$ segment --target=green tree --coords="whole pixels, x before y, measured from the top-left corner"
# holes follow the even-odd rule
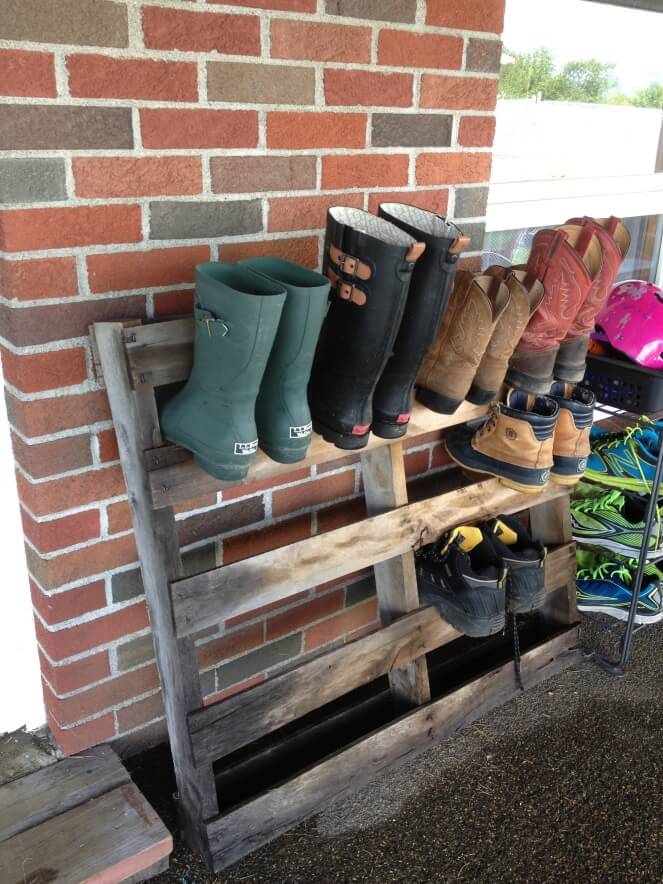
[[[542,47],[526,53],[519,53],[506,50],[506,54],[510,61],[502,64],[499,89],[501,95],[506,98],[527,98],[544,91],[555,74],[555,66],[552,53],[549,49]]]
[[[544,93],[544,97],[553,100],[600,103],[605,101],[607,93],[616,83],[614,72],[615,65],[593,59],[568,62],[552,80]]]
[[[642,89],[637,91],[633,97],[632,102],[636,106],[641,107],[656,108],[663,109],[663,83],[653,83]]]
[[[529,52],[521,53],[505,50],[507,61],[502,64],[499,89],[500,95],[505,98],[528,98],[540,94],[545,100],[580,101],[597,103],[606,101],[607,94],[615,84],[614,71],[615,65],[601,62],[595,59],[580,60],[568,62],[561,70],[557,69],[551,49],[540,47]]]

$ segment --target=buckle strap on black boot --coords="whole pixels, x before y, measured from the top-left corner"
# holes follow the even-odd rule
[[[414,238],[425,243],[425,252],[414,268],[404,313],[393,351],[377,386],[373,400],[373,432],[383,438],[398,438],[406,433],[410,416],[413,387],[421,364],[436,335],[447,305],[460,254],[468,247],[470,239],[453,224],[440,215],[410,205],[397,203],[384,203],[379,206],[379,216],[394,224]]]
[[[372,407],[373,393],[393,348],[403,314],[412,273],[425,245],[385,220],[358,209],[335,206],[328,211],[323,270],[332,283],[329,308],[322,328],[309,385],[309,398],[315,431],[341,449],[358,449],[366,446],[373,418]]]

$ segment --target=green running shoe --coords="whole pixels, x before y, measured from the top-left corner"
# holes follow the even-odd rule
[[[587,552],[578,551],[577,593],[577,610],[588,613],[603,613],[620,620],[627,621],[632,598],[631,586],[634,578],[634,572],[625,561],[602,560]],[[658,578],[647,575],[640,593],[635,618],[636,624],[643,625],[663,621],[663,601],[661,593],[661,584]],[[658,573],[662,573],[649,564],[646,569],[653,569]]]
[[[645,526],[646,500],[636,495],[614,489],[610,490],[586,483],[580,483],[579,494],[571,502],[571,515],[573,538],[578,542],[592,546],[599,546],[627,557],[638,554],[641,548]],[[652,532],[648,542],[647,558],[663,557],[663,539],[660,514],[657,507]]]
[[[594,444],[585,472],[585,478],[607,486],[637,493],[651,493],[660,442],[658,429],[653,429],[656,425],[649,423],[628,428],[622,436],[607,436]]]

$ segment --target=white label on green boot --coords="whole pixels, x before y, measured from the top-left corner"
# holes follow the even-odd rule
[[[234,455],[252,455],[257,451],[258,447],[258,439],[250,442],[236,442],[234,446]]]
[[[289,435],[291,439],[298,439],[303,438],[309,436],[312,432],[312,422],[309,422],[308,424],[300,426],[291,426],[289,429]]]

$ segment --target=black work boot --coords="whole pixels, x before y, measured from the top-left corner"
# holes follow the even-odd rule
[[[380,204],[378,214],[416,239],[426,244],[425,252],[416,264],[410,284],[404,314],[391,356],[378,383],[373,399],[373,417],[372,432],[383,438],[397,438],[406,433],[410,416],[412,393],[416,377],[422,362],[432,343],[447,305],[460,254],[469,245],[469,237],[465,237],[457,227],[441,216],[410,205],[395,203]]]
[[[427,546],[417,552],[415,559],[420,602],[435,606],[447,622],[456,629],[470,637],[484,637],[500,632],[505,627],[505,585],[506,573],[490,540],[485,537],[480,528],[463,526],[453,530],[436,543]]]
[[[313,420],[313,429],[341,449],[362,449],[367,443],[373,417],[372,404],[374,390],[392,350],[402,317],[412,272],[426,246],[388,222],[362,210],[343,207],[333,207],[328,211],[323,270],[331,281],[330,303],[320,336],[309,385],[309,399]]]
[[[484,532],[493,545],[496,554],[507,571],[507,611],[516,614],[528,613],[543,605],[545,598],[544,566],[547,549],[538,541],[532,539],[519,521],[512,517],[501,515],[483,526]]]

